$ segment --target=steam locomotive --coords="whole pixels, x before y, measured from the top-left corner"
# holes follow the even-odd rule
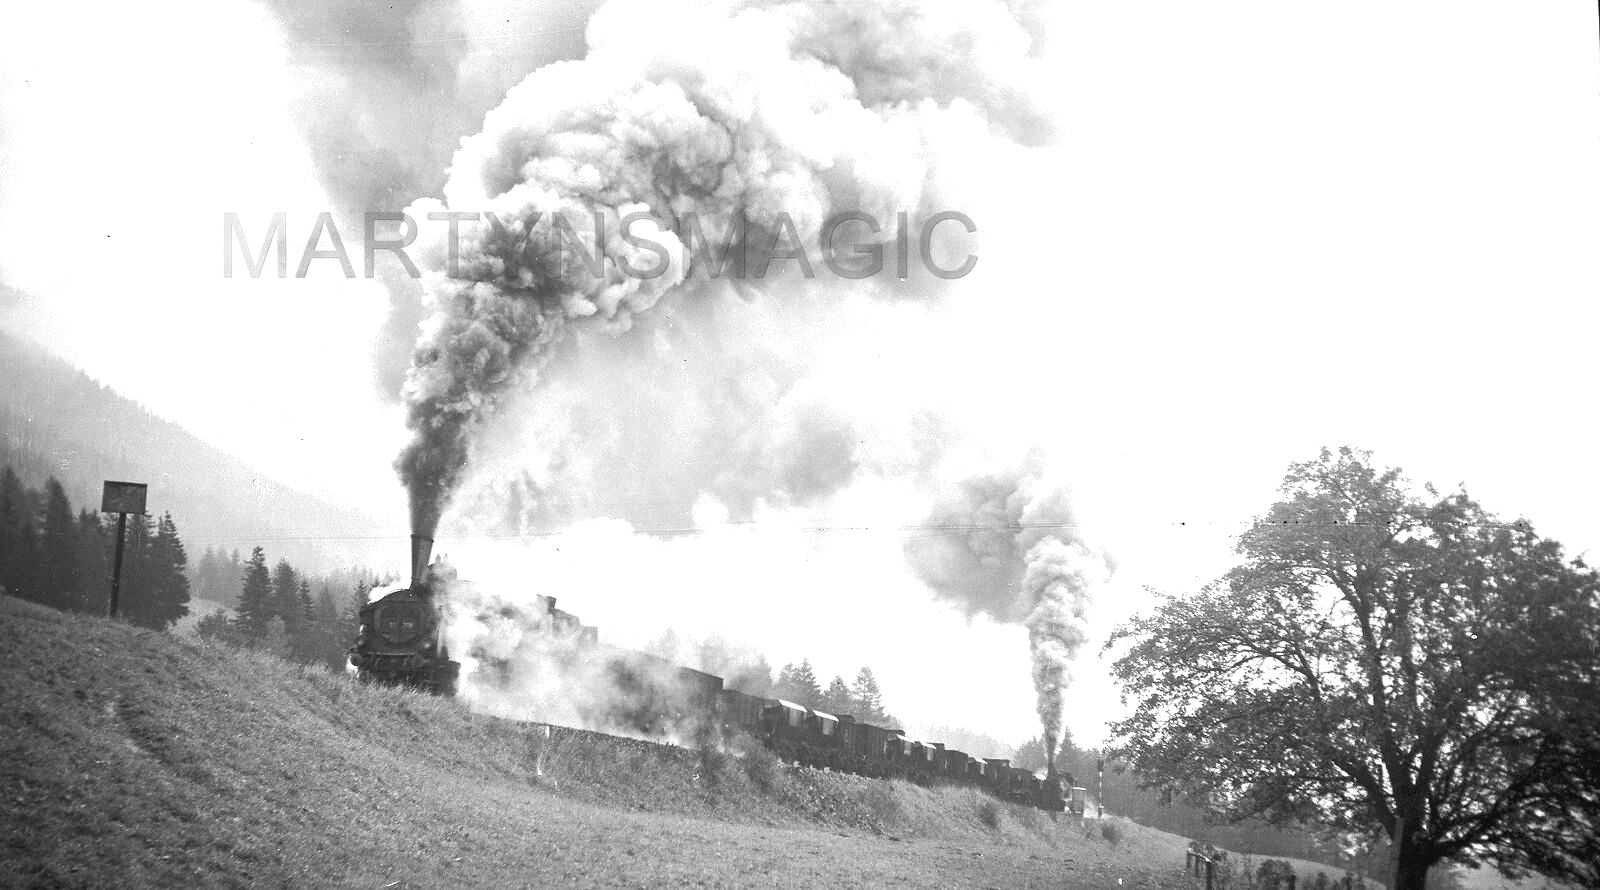
[[[729,738],[742,734],[759,742],[786,762],[877,778],[901,778],[924,785],[961,784],[981,788],[1000,798],[1054,812],[1083,813],[1083,789],[1074,787],[1072,775],[1053,771],[1041,778],[1002,759],[980,759],[938,743],[907,738],[903,731],[860,722],[849,715],[833,715],[789,701],[750,695],[726,685],[722,677],[674,664],[652,655],[600,644],[596,631],[554,607],[554,599],[539,598],[549,631],[574,641],[579,652],[600,664],[616,694],[607,697],[602,711],[582,714],[584,722],[654,736],[676,731],[682,737],[706,738],[708,729]],[[441,618],[431,592],[438,580],[428,564],[432,541],[413,536],[412,585],[377,600],[361,611],[361,632],[349,658],[363,679],[417,687],[445,695],[454,695],[461,665],[450,658],[440,632]],[[493,672],[497,665],[486,659],[480,669]]]
[[[461,664],[450,659],[447,646],[441,635],[441,617],[432,592],[437,585],[429,578],[432,541],[424,536],[412,535],[412,581],[409,587],[393,592],[363,607],[359,612],[360,626],[358,639],[349,652],[350,661],[362,680],[409,686],[448,696],[455,695]]]

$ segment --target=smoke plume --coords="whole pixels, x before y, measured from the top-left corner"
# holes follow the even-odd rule
[[[621,333],[696,282],[676,232],[692,213],[712,240],[745,219],[733,243],[758,270],[778,238],[813,245],[828,215],[859,210],[884,223],[874,241],[893,244],[902,210],[913,225],[929,213],[959,207],[960,188],[944,175],[952,145],[970,157],[974,139],[1029,145],[1049,137],[1049,128],[1035,98],[1031,34],[1008,5],[991,1],[944,12],[910,0],[829,4],[810,2],[646,2],[617,0],[597,12],[588,29],[589,54],[583,61],[549,64],[513,88],[457,152],[440,201],[414,203],[413,218],[444,210],[492,214],[493,222],[459,227],[459,253],[450,258],[437,230],[425,237],[428,316],[403,391],[413,438],[396,464],[411,496],[414,532],[430,534],[460,483],[481,432],[513,393],[531,386],[574,324]],[[660,227],[633,225],[633,233],[666,249],[666,257],[621,236],[620,220],[632,213],[650,214]],[[836,475],[804,468],[774,481],[799,488],[837,484]],[[838,458],[848,464],[847,442],[819,431]],[[656,271],[655,278],[627,275],[629,269]]]
[[[921,528],[905,545],[909,565],[940,597],[962,608],[970,616],[983,614],[1003,623],[1021,623],[1028,631],[1037,709],[1049,762],[1053,763],[1062,736],[1072,661],[1088,637],[1087,621],[1093,587],[1105,579],[1111,567],[1106,557],[1081,539],[1067,490],[1043,477],[1036,455],[1014,469],[964,478],[930,511]]]

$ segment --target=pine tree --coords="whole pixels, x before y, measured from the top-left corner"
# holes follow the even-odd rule
[[[306,664],[314,663],[320,660],[323,648],[323,640],[327,629],[318,623],[314,603],[311,597],[309,580],[301,576],[296,594],[296,605],[298,626],[290,639],[291,656],[298,662]]]
[[[266,558],[262,547],[255,547],[249,560],[245,565],[241,580],[242,586],[237,620],[240,630],[247,640],[254,642],[262,640],[266,634],[268,621],[273,617],[272,606],[273,585],[271,575],[266,565]]]
[[[119,612],[125,617],[131,616],[150,595],[152,584],[152,571],[151,548],[153,536],[147,515],[142,514],[130,514],[127,518],[124,543],[121,579],[119,587]],[[112,527],[112,544],[114,547],[116,528]]]
[[[35,499],[8,465],[0,473],[0,585],[9,595],[30,598],[38,596],[34,590],[38,569],[38,530],[34,507]]]
[[[314,607],[315,612],[314,623],[318,645],[315,660],[333,671],[343,671],[348,646],[353,641],[343,639],[341,617],[331,589],[325,584],[318,595]]]
[[[882,693],[873,673],[869,667],[863,666],[858,673],[851,691],[856,716],[862,721],[885,720],[889,716],[883,711]]]
[[[105,614],[108,603],[112,553],[110,548],[111,540],[98,513],[85,509],[78,516],[76,560],[78,566],[73,599],[73,609],[94,614]]]
[[[207,547],[195,568],[191,592],[194,598],[220,604],[230,608],[237,608],[240,580],[242,568],[239,564],[237,550],[231,560],[221,548]]]
[[[283,620],[286,633],[291,637],[297,635],[305,624],[304,613],[299,600],[299,576],[287,559],[281,559],[272,570],[272,582],[271,611],[273,616]]]
[[[822,692],[808,657],[797,667],[792,667],[789,679],[789,692],[792,700],[809,708],[818,707],[822,698]]]
[[[61,483],[52,476],[48,478],[44,492],[45,503],[39,549],[41,572],[38,601],[58,609],[70,609],[74,606],[76,583],[77,527],[70,505]]]
[[[339,614],[338,632],[337,636],[343,651],[347,653],[349,648],[355,644],[360,633],[360,613],[370,602],[370,593],[375,583],[362,580],[357,582],[346,609]],[[342,659],[340,665],[345,664]]]
[[[224,602],[231,608],[237,609],[242,592],[242,581],[245,563],[236,547],[231,553],[225,575],[227,582],[222,589],[227,596]]]
[[[315,606],[310,591],[310,583],[308,579],[301,577],[297,597],[302,617],[308,623],[315,619]]]
[[[164,513],[155,524],[155,529],[144,548],[140,569],[140,586],[135,596],[129,597],[125,604],[125,612],[130,622],[153,629],[164,630],[189,613],[190,593],[186,553],[170,513]]]

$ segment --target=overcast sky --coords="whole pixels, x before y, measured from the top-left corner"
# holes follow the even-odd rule
[[[1114,555],[1118,574],[1096,594],[1092,624],[1101,636],[1142,602],[1143,585],[1181,591],[1227,567],[1230,535],[1267,507],[1287,465],[1339,444],[1359,445],[1420,482],[1463,483],[1494,512],[1525,516],[1576,553],[1600,546],[1594,431],[1594,337],[1600,302],[1600,118],[1595,9],[1582,3],[1356,2],[1334,5],[1222,0],[1210,3],[1071,2],[1051,8],[1047,95],[1059,140],[983,178],[974,216],[985,239],[977,270],[938,306],[884,307],[819,340],[817,385],[867,415],[878,397],[931,404],[973,432],[973,453],[1004,460],[1038,448],[1076,492],[1085,535]],[[211,0],[186,6],[32,4],[8,11],[0,36],[0,280],[26,295],[0,318],[130,397],[287,483],[392,520],[403,562],[406,508],[390,464],[406,436],[395,392],[379,358],[397,351],[384,287],[318,263],[311,280],[223,279],[220,217],[228,210],[259,223],[286,211],[295,246],[320,212],[339,207],[304,133],[308,78],[334,76],[305,65],[278,13],[242,0]],[[809,655],[824,678],[872,664],[895,712],[915,722],[961,724],[1016,742],[1035,734],[1025,632],[942,606],[905,567],[901,544],[920,502],[891,479],[867,478],[818,506],[766,512],[754,525],[726,525],[708,508],[696,533],[659,541],[601,514],[563,536],[516,543],[462,534],[441,540],[464,575],[506,584],[529,581],[617,641],[641,643],[667,625],[764,647],[775,664]],[[1070,726],[1080,742],[1098,741],[1116,699],[1092,646],[1081,655]],[[463,1],[456,8],[492,62],[497,19]]]

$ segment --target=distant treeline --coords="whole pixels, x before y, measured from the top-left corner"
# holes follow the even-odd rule
[[[313,594],[313,579],[282,558],[270,568],[263,547],[254,547],[248,560],[240,562],[237,552],[225,557],[220,551],[207,551],[196,577],[225,598],[237,588],[234,615],[219,607],[201,619],[195,629],[202,637],[241,646],[264,649],[298,662],[323,665],[334,671],[345,670],[347,650],[359,633],[359,611],[369,603],[371,589],[379,582],[363,580],[337,595],[331,582],[316,583],[317,592]],[[228,569],[237,565],[238,585],[227,584]]]

